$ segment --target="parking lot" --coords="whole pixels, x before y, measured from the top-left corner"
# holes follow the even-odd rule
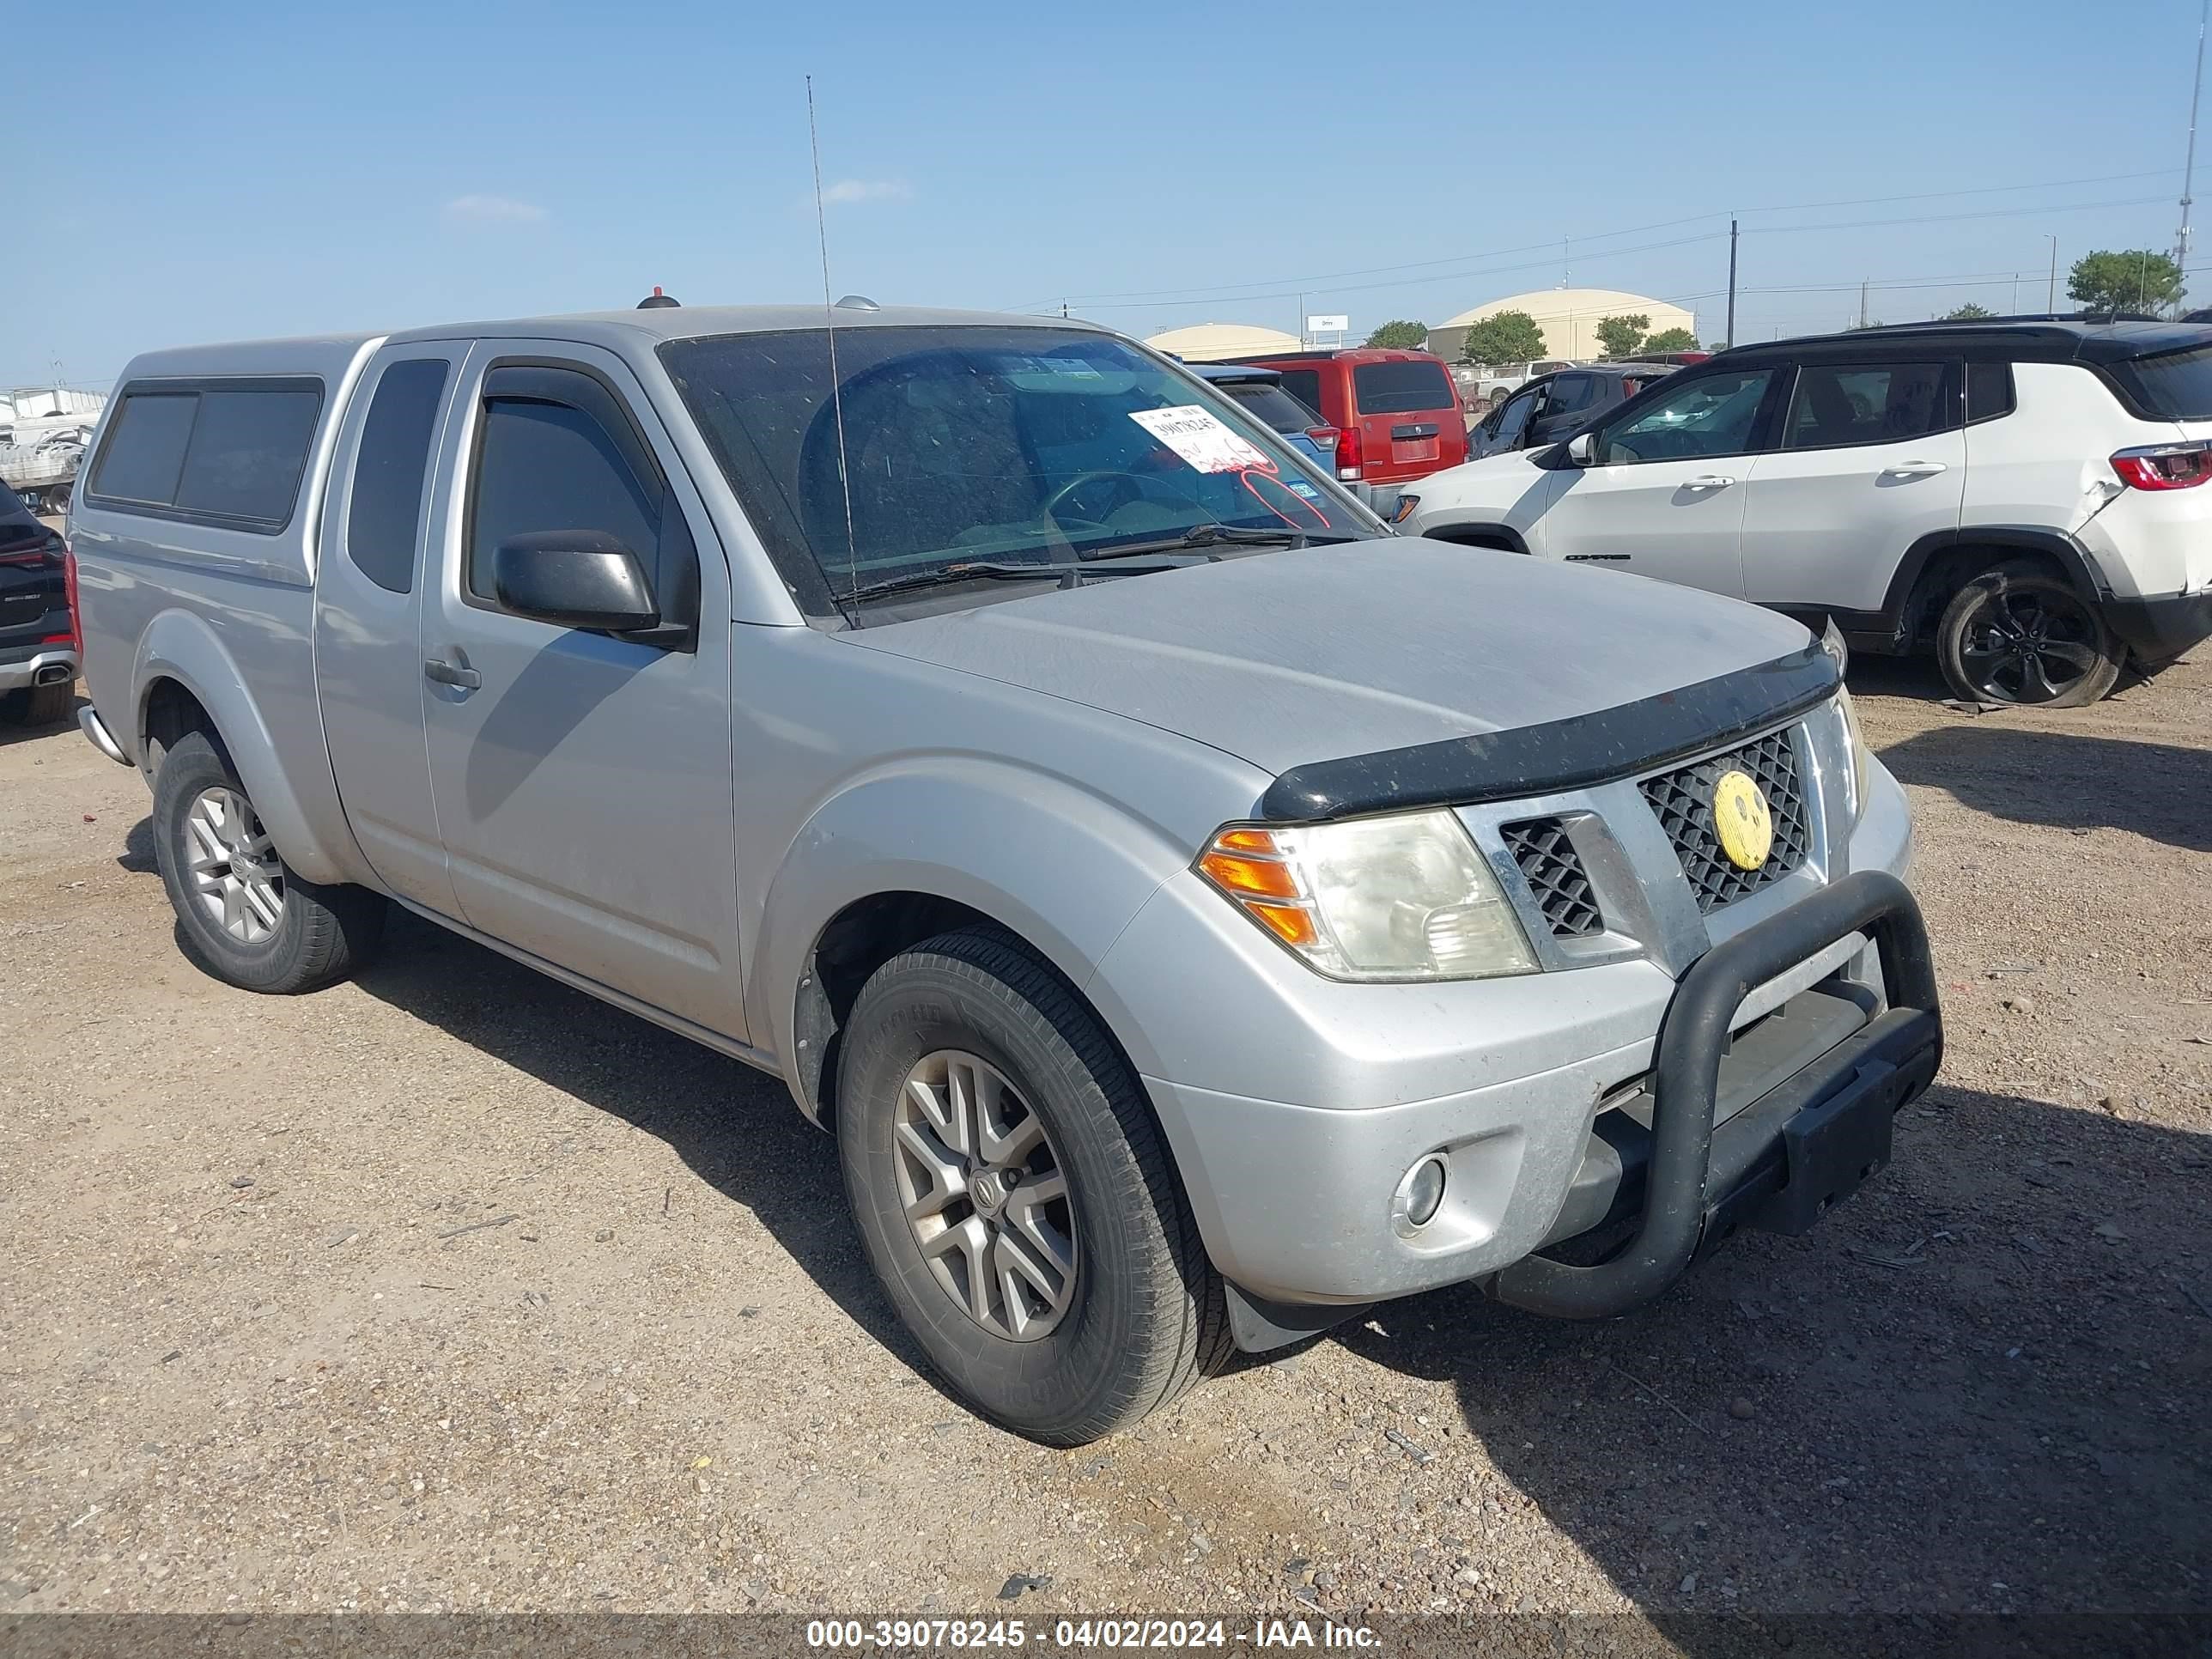
[[[289,1001],[226,989],[180,956],[151,855],[144,786],[67,729],[8,736],[0,751],[0,1036],[7,1057],[0,1407],[0,1609],[732,1609],[990,1612],[1014,1575],[1035,1576],[1024,1611],[1638,1610],[1663,1630],[1678,1613],[2207,1608],[2212,1300],[2204,1232],[2212,1146],[2212,653],[2085,711],[1970,715],[1943,708],[1932,671],[1867,662],[1852,672],[1870,738],[1911,791],[1921,836],[1916,883],[1935,931],[1953,1044],[1939,1088],[1901,1120],[1895,1166],[1806,1240],[1749,1236],[1648,1310],[1596,1327],[1544,1323],[1454,1291],[1389,1306],[1297,1354],[1218,1377],[1131,1436],[1062,1454],[995,1431],[940,1395],[877,1291],[850,1234],[832,1151],[770,1080],[410,918],[358,981]]]

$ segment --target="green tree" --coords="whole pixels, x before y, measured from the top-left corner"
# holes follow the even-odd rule
[[[2185,289],[2181,274],[2170,255],[2147,249],[2091,252],[2075,263],[2069,274],[2068,295],[2090,312],[2157,312],[2179,301]]]
[[[1649,329],[1650,319],[1646,313],[1605,317],[1596,325],[1595,333],[1606,357],[1613,358],[1626,356],[1637,351]]]
[[[1412,320],[1394,319],[1384,323],[1372,331],[1365,343],[1368,347],[1405,349],[1419,349],[1425,345],[1429,331],[1425,323]]]
[[[1498,365],[1532,361],[1544,357],[1547,345],[1541,328],[1528,313],[1514,310],[1499,312],[1468,327],[1460,352],[1462,361]]]
[[[1677,326],[1661,331],[1648,337],[1642,343],[1641,350],[1650,354],[1660,354],[1690,351],[1698,349],[1697,340],[1689,330]]]
[[[1974,302],[1966,302],[1946,313],[1938,320],[1962,321],[1984,319],[1993,317],[1996,313],[1989,308]]]

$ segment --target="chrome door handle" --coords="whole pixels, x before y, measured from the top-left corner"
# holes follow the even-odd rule
[[[481,687],[482,677],[478,672],[465,666],[457,666],[441,659],[431,658],[424,661],[423,671],[427,678],[434,682],[460,689],[471,690]]]
[[[1732,486],[1736,481],[1730,476],[1709,474],[1689,479],[1685,487],[1693,489],[1717,489]]]
[[[1911,461],[1893,465],[1883,470],[1883,477],[1911,477],[1933,476],[1947,471],[1947,464],[1935,461]]]

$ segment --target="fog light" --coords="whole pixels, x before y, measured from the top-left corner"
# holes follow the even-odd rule
[[[1437,1212],[1444,1194],[1446,1171],[1442,1158],[1431,1154],[1418,1161],[1400,1182],[1393,1208],[1401,1232],[1408,1232],[1426,1224]]]

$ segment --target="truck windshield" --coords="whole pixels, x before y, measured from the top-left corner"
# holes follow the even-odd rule
[[[860,325],[836,331],[835,358],[841,397],[832,399],[830,340],[823,330],[768,331],[666,342],[661,357],[730,484],[804,610],[830,616],[847,595],[977,561],[1067,563],[1181,538],[1205,526],[1281,532],[1285,541],[1349,539],[1382,533],[1378,525],[1243,410],[1125,342],[1091,332],[1043,327]],[[1019,593],[1002,584],[979,584],[975,603]]]

